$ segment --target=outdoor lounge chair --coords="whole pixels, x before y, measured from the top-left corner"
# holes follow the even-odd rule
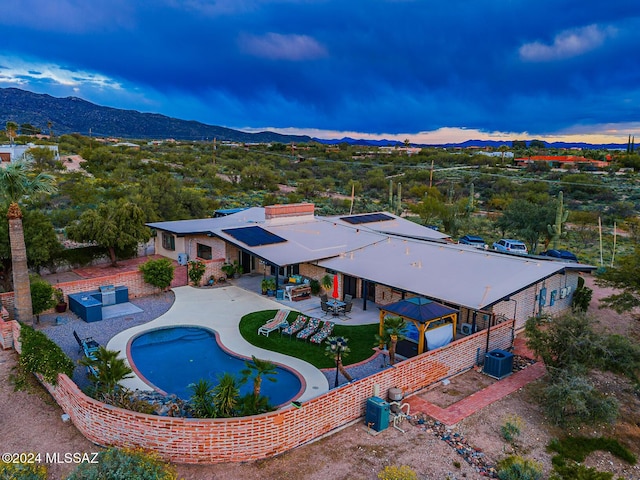
[[[73,330],[73,334],[79,346],[79,351],[82,351],[87,357],[91,357],[93,353],[94,353],[98,350],[100,346],[98,342],[91,337],[86,337],[88,338],[81,339],[75,330]]]
[[[274,318],[270,320],[259,328],[257,332],[259,336],[261,334],[267,336],[273,331],[281,328],[288,327],[287,318],[289,314],[289,310],[280,309],[277,313]]]
[[[294,322],[287,327],[286,327],[281,330],[281,334],[289,335],[292,336],[304,328],[307,322],[307,318],[303,315],[298,315]]]
[[[329,321],[325,321],[319,331],[310,337],[310,342],[320,344],[329,336],[330,336],[336,323]]]
[[[319,326],[320,320],[317,318],[311,318],[308,323],[306,327],[297,334],[298,339],[306,340],[315,333]]]

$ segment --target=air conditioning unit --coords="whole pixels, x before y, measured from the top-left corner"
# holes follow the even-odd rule
[[[178,264],[182,266],[187,265],[188,261],[188,257],[187,253],[180,253],[179,252],[177,262],[178,260]]]
[[[473,333],[473,325],[468,323],[461,323],[460,325],[461,333],[465,335],[469,335]]]
[[[566,298],[567,294],[567,288],[565,287],[560,289],[560,293],[559,298],[562,299]]]
[[[486,353],[483,369],[483,373],[491,377],[499,380],[509,375],[511,375],[513,367],[513,354],[507,351],[496,349]]]

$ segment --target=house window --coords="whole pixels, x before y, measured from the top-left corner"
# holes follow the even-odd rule
[[[211,260],[212,258],[212,249],[210,246],[198,243],[197,244],[197,257],[206,260]]]
[[[162,245],[165,250],[175,250],[175,239],[174,235],[163,233],[162,236]]]

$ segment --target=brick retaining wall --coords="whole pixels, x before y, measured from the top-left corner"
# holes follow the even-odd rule
[[[161,290],[149,284],[145,283],[141,272],[137,270],[133,270],[96,278],[84,279],[54,284],[54,288],[61,288],[65,296],[65,301],[68,301],[68,295],[85,291],[98,290],[100,286],[107,285],[124,286],[128,288],[129,298],[135,298],[159,293]],[[174,278],[171,284],[171,288],[187,285],[187,266],[181,266],[174,262]],[[14,317],[14,292],[0,293],[0,300],[9,313],[11,319]],[[54,312],[54,308],[42,313],[44,314]]]
[[[402,389],[406,396],[438,381],[461,372],[475,365],[477,358],[484,358],[488,332],[484,331],[458,340],[445,347],[402,362],[373,375],[340,387],[304,403],[300,408],[289,407],[277,411],[250,417],[222,419],[193,419],[164,417],[137,413],[104,404],[84,395],[71,379],[61,373],[56,386],[43,384],[85,437],[98,445],[135,446],[154,450],[167,460],[180,463],[206,463],[239,462],[262,459],[279,454],[306,443],[364,416],[366,401],[372,394],[375,384],[379,387],[382,397],[392,387]],[[513,337],[512,322],[505,322],[491,329],[490,348],[509,348]],[[12,320],[14,338],[19,338],[19,324]],[[16,341],[16,350],[20,351],[20,344]]]

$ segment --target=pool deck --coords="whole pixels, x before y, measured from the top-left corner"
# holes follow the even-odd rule
[[[278,309],[291,309],[291,308],[261,295],[233,286],[209,289],[195,288],[187,286],[174,288],[175,302],[167,312],[146,324],[133,327],[117,334],[107,344],[108,349],[127,353],[129,342],[134,336],[152,329],[171,326],[196,326],[208,328],[217,332],[219,340],[224,347],[240,355],[248,357],[254,355],[258,358],[289,367],[297,371],[305,379],[305,388],[298,401],[307,401],[329,391],[329,386],[326,376],[318,369],[310,364],[299,359],[253,346],[242,337],[239,330],[240,319],[246,314],[261,310]],[[124,386],[131,389],[149,390],[150,386],[135,376],[120,383]],[[122,353],[123,358],[128,362],[128,358]]]

